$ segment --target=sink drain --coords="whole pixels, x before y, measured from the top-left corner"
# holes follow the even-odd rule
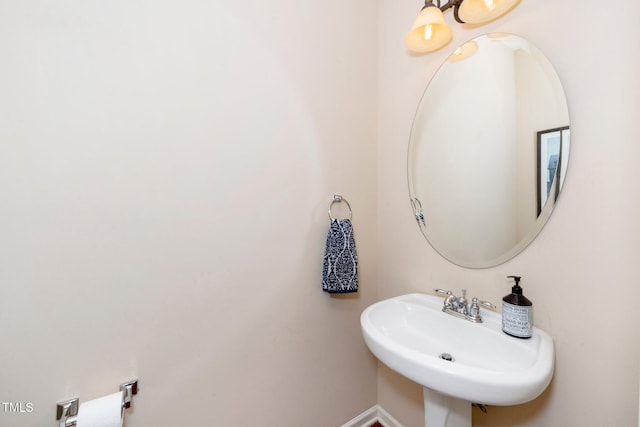
[[[441,353],[439,357],[444,360],[453,362],[454,360],[454,359],[452,355],[448,353]]]

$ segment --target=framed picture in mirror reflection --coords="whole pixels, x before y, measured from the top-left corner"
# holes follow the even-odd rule
[[[566,127],[537,131],[537,215],[539,216],[546,203],[550,198],[555,202],[564,182],[566,171],[566,167],[570,145],[570,130],[567,125]]]

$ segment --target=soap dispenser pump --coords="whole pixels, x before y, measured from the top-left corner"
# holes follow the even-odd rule
[[[509,335],[519,338],[529,338],[532,336],[533,322],[533,303],[523,295],[523,290],[519,283],[522,277],[518,276],[506,276],[514,279],[515,284],[512,288],[512,293],[503,297],[502,327],[504,332]]]

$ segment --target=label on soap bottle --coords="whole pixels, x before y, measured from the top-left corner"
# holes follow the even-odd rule
[[[529,338],[532,336],[533,316],[532,306],[522,306],[514,305],[503,301],[502,325],[503,331],[511,335],[522,338]]]

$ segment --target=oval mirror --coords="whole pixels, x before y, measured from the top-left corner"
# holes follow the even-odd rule
[[[564,182],[570,151],[569,113],[562,85],[551,64],[540,51],[525,39],[509,34],[495,33],[479,37],[466,43],[454,52],[437,71],[422,96],[412,126],[408,157],[408,173],[410,200],[419,227],[434,249],[451,262],[468,268],[485,268],[503,263],[522,251],[536,236],[549,218]]]

